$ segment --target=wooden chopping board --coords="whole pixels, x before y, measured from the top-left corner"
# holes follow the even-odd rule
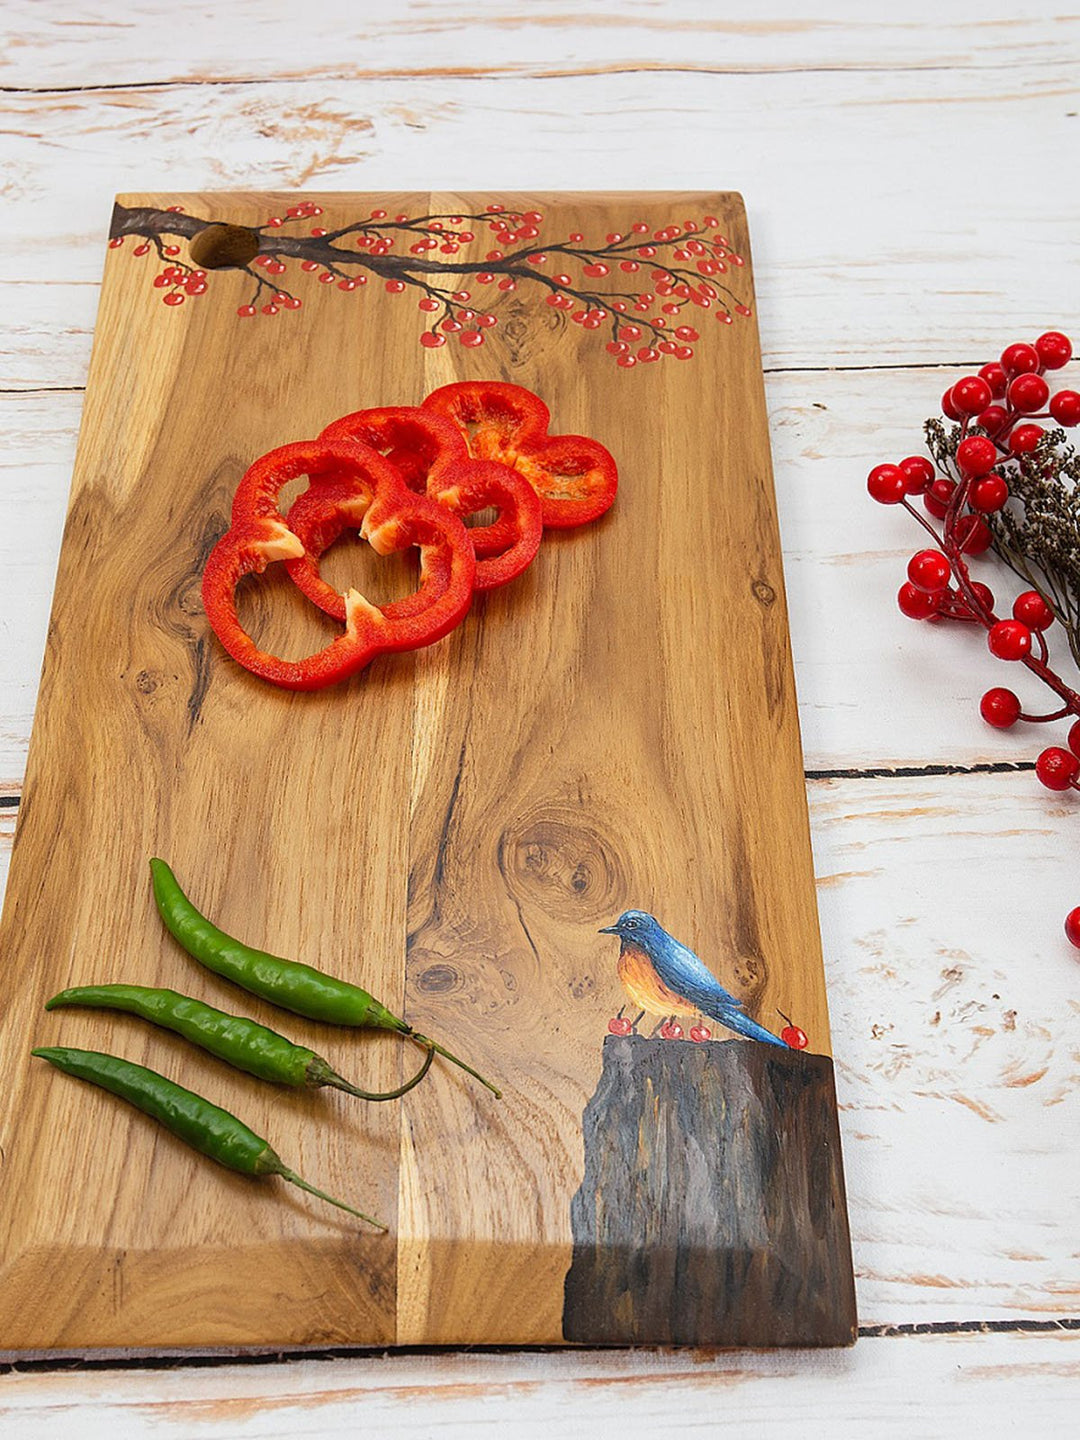
[[[848,1343],[855,1321],[825,998],[745,215],[738,195],[213,195],[123,196],[117,205],[0,943],[0,1351],[14,1353],[498,1343]],[[593,435],[617,457],[620,495],[600,523],[546,536],[535,564],[513,584],[478,600],[459,629],[429,650],[381,659],[345,686],[293,695],[260,683],[224,656],[201,611],[199,579],[241,474],[255,457],[360,407],[409,404],[452,379],[508,379],[540,393],[558,431]],[[165,856],[196,903],[233,935],[356,981],[502,1084],[501,1102],[444,1063],[403,1102],[374,1106],[335,1092],[280,1093],[127,1016],[41,1007],[60,987],[111,980],[169,986],[275,1026],[369,1088],[390,1088],[414,1066],[417,1052],[391,1035],[340,1031],[282,1014],[202,970],[165,934],[151,902],[147,858]],[[106,1049],[159,1070],[242,1117],[302,1175],[390,1223],[383,1237],[278,1181],[251,1181],[214,1166],[118,1100],[28,1057],[32,1044]],[[651,913],[774,1033],[788,1017],[810,1037],[804,1053],[738,1038],[714,1023],[709,1040],[609,1033],[608,1020],[635,1011],[618,977],[619,940],[597,932],[630,908]],[[274,568],[245,587],[242,616],[266,647],[294,657],[325,644],[327,627]],[[357,542],[328,555],[326,574],[382,603],[412,588],[406,559],[379,560]]]

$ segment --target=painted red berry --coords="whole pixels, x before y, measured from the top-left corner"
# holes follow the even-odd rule
[[[998,460],[997,448],[991,440],[984,436],[971,435],[959,443],[956,457],[958,466],[965,475],[972,477],[988,474]]]
[[[262,313],[269,316],[273,316],[279,314],[279,307],[272,303],[268,303],[262,306]]]
[[[632,1022],[626,1017],[615,1017],[608,1021],[608,1030],[612,1035],[619,1036],[626,1036],[630,1034],[632,1029]]]
[[[246,318],[256,315],[256,308],[252,305],[245,305],[237,308],[237,315]]]
[[[1002,687],[996,687],[985,692],[980,702],[980,713],[986,722],[996,728],[1006,729],[1015,724],[1021,712],[1021,704],[1019,698],[1012,691]]]
[[[915,554],[909,562],[907,569],[908,579],[915,588],[929,594],[935,594],[948,587],[952,573],[950,563],[944,554],[934,549],[926,549]]]
[[[896,504],[902,501],[906,493],[907,478],[904,472],[899,466],[892,464],[881,464],[873,468],[868,476],[867,487],[872,498],[883,504]]]
[[[173,291],[163,297],[163,301],[166,305],[175,306],[182,304],[185,298],[183,294],[178,291]]]
[[[1062,791],[1071,788],[1080,770],[1080,759],[1072,751],[1057,747],[1049,747],[1041,752],[1036,761],[1036,776],[1045,787],[1054,791]]]
[[[1070,943],[1080,949],[1080,906],[1070,911],[1065,920],[1064,925],[1065,933]]]
[[[988,384],[994,399],[1004,398],[1007,386],[1007,378],[1003,368],[998,362],[992,362],[981,367],[978,373]]]
[[[419,340],[422,347],[434,349],[446,344],[445,336],[434,332],[426,331],[420,335]]]
[[[1027,625],[1014,619],[998,621],[988,630],[987,641],[991,653],[1002,660],[1015,661],[1020,660],[1029,654],[1032,646],[1032,633]]]
[[[999,475],[985,475],[974,483],[969,494],[969,501],[973,508],[984,513],[993,513],[1001,509],[1009,498],[1009,489],[1005,480]]]
[[[682,1028],[677,1021],[669,1020],[664,1023],[660,1028],[659,1033],[660,1037],[665,1040],[680,1040],[684,1037]]]
[[[898,591],[897,602],[902,613],[909,618],[919,620],[928,619],[937,614],[940,605],[941,593],[930,593],[919,589],[909,582],[905,582]]]
[[[909,456],[899,462],[899,468],[905,473],[905,491],[908,495],[923,493],[933,482],[935,473],[932,465],[924,456]]]
[[[395,294],[403,292],[406,287],[405,282],[396,279],[392,279],[385,282],[385,289],[388,293]]]
[[[1013,617],[1035,631],[1045,631],[1053,622],[1055,617],[1053,611],[1039,592],[1035,590],[1030,590],[1018,595],[1013,604]]]
[[[808,1038],[806,1034],[800,1027],[789,1024],[780,1032],[780,1039],[790,1048],[801,1051],[808,1047]]]
[[[1027,414],[1036,412],[1044,408],[1049,398],[1049,386],[1042,376],[1035,374],[1021,374],[1012,380],[1008,386],[1007,397],[1009,402],[1015,410]]]
[[[1002,353],[1000,359],[1003,370],[1009,376],[1038,372],[1040,365],[1040,358],[1036,349],[1027,343],[1016,343],[1007,347]]]
[[[988,406],[993,398],[991,387],[986,380],[979,376],[967,376],[958,381],[951,389],[950,394],[953,407],[963,415],[973,416]]]
[[[1068,428],[1080,424],[1080,393],[1069,390],[1062,390],[1052,397],[1049,406],[1051,416],[1058,424]]]
[[[1057,370],[1067,364],[1072,355],[1072,347],[1070,339],[1060,332],[1050,332],[1043,333],[1035,342],[1035,348],[1044,369]]]
[[[703,1043],[709,1041],[713,1035],[710,1028],[702,1024],[696,1024],[689,1030],[689,1038],[692,1042],[699,1043]]]
[[[1034,450],[1043,437],[1044,433],[1042,427],[1032,424],[1023,424],[1014,429],[1008,441],[1010,451],[1014,454],[1029,453]]]
[[[475,330],[466,330],[461,333],[459,337],[460,343],[469,348],[474,348],[478,347],[484,343],[484,336],[482,331],[474,329]]]

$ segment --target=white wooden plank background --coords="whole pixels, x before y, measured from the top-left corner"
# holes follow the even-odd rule
[[[947,384],[1012,340],[1054,325],[1080,332],[1072,258],[1080,223],[1076,183],[1080,22],[1044,3],[911,3],[899,9],[828,0],[819,5],[597,0],[571,7],[497,0],[397,4],[244,0],[218,9],[136,0],[122,8],[47,0],[9,14],[0,70],[0,427],[0,861],[5,872],[40,666],[112,196],[117,190],[298,187],[741,188],[750,213],[838,1073],[861,1319],[867,1335],[851,1354],[693,1356],[684,1353],[395,1355],[173,1369],[16,1369],[0,1376],[0,1434],[266,1436],[407,1433],[445,1440],[514,1427],[516,1435],[645,1436],[667,1421],[687,1431],[948,1436],[1014,1423],[1037,1435],[1073,1434],[1080,1340],[1077,1129],[1079,972],[1059,919],[1080,897],[1073,802],[1040,790],[1029,772],[987,773],[972,768],[1032,761],[1032,739],[988,731],[975,712],[982,689],[1011,679],[974,634],[911,624],[892,600],[917,537],[897,514],[869,504],[863,482],[870,464],[917,450],[922,422]],[[990,583],[1007,595],[1017,587],[985,566]]]

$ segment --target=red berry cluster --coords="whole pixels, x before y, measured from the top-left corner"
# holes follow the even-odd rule
[[[1021,720],[1037,724],[1080,715],[1080,696],[1050,668],[1045,633],[1056,619],[1053,607],[1037,589],[1026,590],[1013,601],[1011,618],[999,618],[991,589],[971,578],[967,559],[989,550],[995,538],[985,518],[1005,508],[1022,459],[1049,442],[1049,433],[1036,420],[1049,420],[1064,428],[1080,424],[1080,393],[1065,388],[1052,395],[1044,373],[1065,367],[1073,354],[1070,339],[1056,330],[1042,335],[1033,344],[1009,344],[999,359],[955,383],[942,398],[942,412],[957,425],[952,442],[938,449],[938,468],[922,455],[874,467],[868,478],[868,493],[882,504],[902,504],[936,541],[935,547],[918,551],[907,564],[907,579],[898,592],[899,609],[911,619],[970,621],[985,627],[989,651],[1001,661],[1020,662],[1053,690],[1062,704],[1050,714],[1027,714],[1011,689],[996,686],[983,695],[979,709],[986,723],[1005,730]],[[1068,733],[1068,747],[1048,747],[1039,754],[1035,768],[1038,780],[1052,791],[1080,790],[1080,723],[1077,719]],[[1070,916],[1066,928],[1073,943],[1080,944],[1080,909]],[[940,533],[911,503],[919,494],[930,517],[942,523]],[[941,429],[939,422],[928,422],[928,433]]]
[[[169,306],[177,306],[183,303],[187,296],[196,297],[206,293],[207,289],[207,277],[205,271],[178,264],[169,264],[155,276],[152,283],[154,287],[165,291],[162,297],[163,303]],[[177,253],[178,247],[165,247],[165,253]],[[138,247],[134,253],[139,253]]]

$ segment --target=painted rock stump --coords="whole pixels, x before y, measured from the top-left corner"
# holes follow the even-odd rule
[[[748,1041],[693,1043],[631,1036],[605,1038],[601,1080],[584,1113],[585,1174],[570,1207],[575,1249],[565,1285],[564,1332],[567,1341],[596,1344],[661,1343],[709,1345],[835,1345],[853,1342],[856,1322],[831,1060]]]

